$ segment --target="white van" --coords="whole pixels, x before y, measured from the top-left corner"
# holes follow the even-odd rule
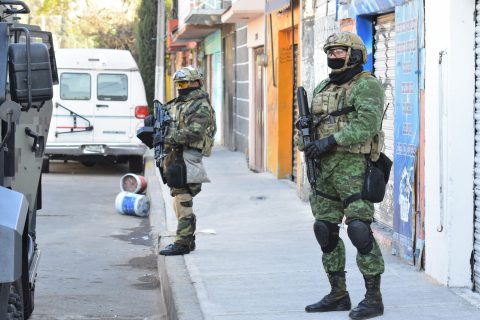
[[[44,162],[44,171],[48,171],[48,159],[77,160],[87,166],[91,166],[101,159],[112,160],[118,162],[129,162],[130,171],[138,173],[143,170],[143,158],[146,148],[136,136],[136,130],[143,125],[143,119],[149,114],[143,82],[138,68],[130,52],[125,50],[101,49],[59,49],[55,52],[59,78],[59,85],[54,87],[53,108],[52,120],[45,152],[48,157]]]

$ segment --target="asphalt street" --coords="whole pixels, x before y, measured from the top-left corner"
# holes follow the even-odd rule
[[[160,297],[156,255],[153,251],[148,219],[122,215],[118,214],[115,209],[115,197],[120,191],[119,182],[121,177],[129,168],[125,165],[115,165],[101,164],[88,168],[76,162],[50,164],[50,173],[43,175],[43,208],[39,213],[37,221],[37,240],[42,253],[38,273],[33,320],[76,319],[146,319],[150,320],[165,319]]]

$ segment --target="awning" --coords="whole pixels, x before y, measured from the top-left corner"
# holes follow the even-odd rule
[[[235,2],[233,2],[229,9],[223,13],[221,19],[223,23],[238,23],[247,22],[252,19],[264,14],[265,6],[265,2],[260,0],[253,1],[245,0],[238,0]]]
[[[186,24],[211,26],[217,24],[221,24],[221,16],[225,10],[221,9],[192,9],[188,15],[185,19],[184,23]]]
[[[189,24],[185,24],[176,31],[173,35],[173,41],[176,43],[188,42],[192,41],[197,42],[195,41],[200,41],[208,35],[218,29],[218,26],[198,25]]]
[[[277,11],[286,7],[290,5],[290,0],[267,0],[266,4],[265,13],[268,14],[274,11]]]

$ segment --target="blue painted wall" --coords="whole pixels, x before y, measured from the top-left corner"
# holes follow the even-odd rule
[[[338,11],[338,18],[339,20],[347,18],[355,19],[357,16],[364,15],[379,14],[391,11],[397,6],[401,5],[409,1],[405,0],[352,0],[347,4],[339,4]]]
[[[358,16],[356,22],[356,31],[357,33],[363,41],[367,49],[368,58],[367,62],[363,68],[368,71],[373,72],[373,16]]]

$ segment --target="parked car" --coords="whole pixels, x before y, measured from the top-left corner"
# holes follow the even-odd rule
[[[143,170],[143,158],[146,148],[136,136],[136,130],[143,125],[143,120],[149,113],[144,86],[138,67],[130,52],[126,50],[100,49],[58,49],[56,53],[57,65],[59,77],[59,86],[55,86],[54,92],[52,121],[45,152],[46,156],[43,169],[48,172],[50,159],[77,160],[87,166],[91,166],[101,159],[111,160],[117,162],[128,162],[130,171],[138,173]]]

